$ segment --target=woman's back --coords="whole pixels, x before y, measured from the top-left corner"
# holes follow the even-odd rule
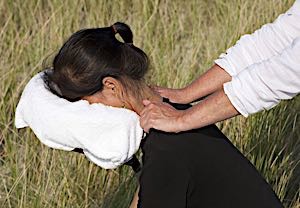
[[[139,205],[144,208],[151,207],[157,208],[161,207],[184,208],[182,207],[194,208],[198,207],[205,208],[243,207],[268,208],[282,207],[277,197],[273,191],[251,163],[237,150],[215,125],[211,125],[206,127],[180,133],[167,133],[155,130],[151,130],[150,134],[145,138],[142,145],[143,155],[143,166],[140,181]],[[179,105],[173,104],[174,107],[181,108],[186,108],[190,105]]]

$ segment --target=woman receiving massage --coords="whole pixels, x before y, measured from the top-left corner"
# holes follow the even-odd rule
[[[168,133],[152,129],[143,140],[141,146],[143,153],[143,164],[139,181],[138,199],[134,200],[132,206],[146,208],[237,208],[271,208],[282,207],[281,203],[269,185],[250,162],[240,153],[214,124],[206,127],[178,133]],[[166,102],[178,109],[186,109],[192,106],[173,103],[160,96],[147,86],[144,78],[148,70],[149,62],[146,54],[133,44],[133,36],[129,27],[123,23],[116,23],[110,27],[86,29],[74,33],[64,44],[53,61],[53,70],[44,74],[43,78],[49,90],[60,97],[73,102],[82,99],[91,103],[100,103],[111,106],[130,109],[138,114],[143,110],[144,106],[141,100],[146,99],[158,102]],[[115,36],[117,32],[125,42],[118,41]]]

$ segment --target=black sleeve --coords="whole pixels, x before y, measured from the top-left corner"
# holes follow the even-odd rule
[[[151,155],[151,159],[149,159],[143,168],[140,178],[139,205],[138,203],[138,208],[165,208],[169,207],[176,208],[185,208],[187,199],[186,200],[186,195],[187,191],[189,178],[186,167],[184,167],[185,164],[180,159],[176,158],[172,158],[172,153],[166,154],[161,154],[156,152],[155,156]]]

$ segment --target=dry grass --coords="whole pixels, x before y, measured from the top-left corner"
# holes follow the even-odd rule
[[[217,56],[227,48],[234,44],[242,34],[250,33],[265,23],[270,22],[292,5],[292,0],[201,0],[180,1],[144,0],[120,1],[54,0],[50,1],[42,0],[0,0],[0,130],[0,140],[4,143],[0,171],[0,207],[28,207],[32,208],[49,207],[63,208],[68,207],[127,207],[136,185],[130,169],[122,167],[114,171],[103,170],[89,162],[81,155],[49,149],[40,143],[29,129],[16,130],[13,123],[15,108],[24,86],[33,75],[44,68],[42,64],[47,57],[51,58],[69,35],[82,28],[107,26],[121,20],[131,26],[135,36],[134,41],[136,45],[144,49],[151,59],[152,65],[149,79],[152,83],[172,87],[184,86],[209,67]],[[293,100],[282,103],[272,110],[254,115],[246,120],[240,117],[218,124],[224,132],[234,143],[255,165],[272,186],[287,208],[300,208],[300,198],[299,194],[300,182],[299,160],[300,156],[299,143],[299,115],[300,103],[299,96]]]

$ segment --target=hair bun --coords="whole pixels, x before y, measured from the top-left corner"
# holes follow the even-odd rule
[[[127,24],[121,22],[117,22],[115,23],[111,26],[115,34],[117,33],[121,36],[125,43],[133,43],[133,36],[132,32],[130,28]]]

